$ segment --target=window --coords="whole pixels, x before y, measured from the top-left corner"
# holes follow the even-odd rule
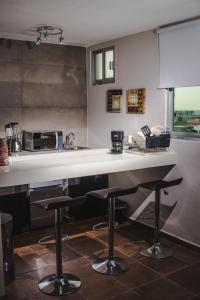
[[[173,129],[174,132],[177,133],[184,135],[193,136],[199,136],[200,132],[200,86],[196,86],[192,87],[182,87],[174,88],[173,93]]]
[[[115,82],[114,62],[114,47],[108,47],[110,48],[100,49],[92,52],[92,79],[93,84],[98,84],[111,83]]]

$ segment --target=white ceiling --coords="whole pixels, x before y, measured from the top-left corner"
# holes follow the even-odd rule
[[[88,46],[120,37],[156,28],[166,24],[194,17],[200,15],[200,0],[16,0],[0,0],[0,37],[23,40],[31,40],[35,41],[36,38],[35,27],[40,24],[52,24],[61,26],[64,31],[65,44]],[[57,43],[57,40],[48,40],[48,42]]]

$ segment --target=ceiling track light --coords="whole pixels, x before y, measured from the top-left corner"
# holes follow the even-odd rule
[[[40,45],[41,42],[48,39],[49,36],[54,36],[58,35],[58,40],[60,45],[64,45],[63,29],[60,27],[52,25],[41,25],[36,28],[36,29],[39,36],[37,38],[35,43],[38,45]]]

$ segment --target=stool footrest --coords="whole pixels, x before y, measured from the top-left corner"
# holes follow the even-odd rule
[[[109,226],[109,222],[104,221],[106,222],[101,222],[94,225],[93,226],[93,230],[99,230],[104,228],[108,228]],[[115,221],[114,224],[115,229],[119,224],[119,223]]]
[[[38,241],[38,244],[42,246],[47,245],[54,243],[55,243],[55,238],[56,240],[55,234],[51,234],[53,235],[46,236],[42,238]],[[63,240],[68,238],[68,234],[63,232],[62,231],[61,236]]]

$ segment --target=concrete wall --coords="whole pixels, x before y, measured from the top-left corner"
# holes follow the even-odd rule
[[[0,45],[0,130],[4,130],[4,125],[9,122],[18,121],[24,130],[62,130],[66,133],[72,131],[76,133],[77,139],[79,144],[86,144],[87,132],[87,112],[86,107],[87,103],[86,96],[86,48],[78,47],[43,44],[39,46],[33,45],[32,49],[28,48],[26,43],[17,41],[12,41],[10,49],[5,42]]]

